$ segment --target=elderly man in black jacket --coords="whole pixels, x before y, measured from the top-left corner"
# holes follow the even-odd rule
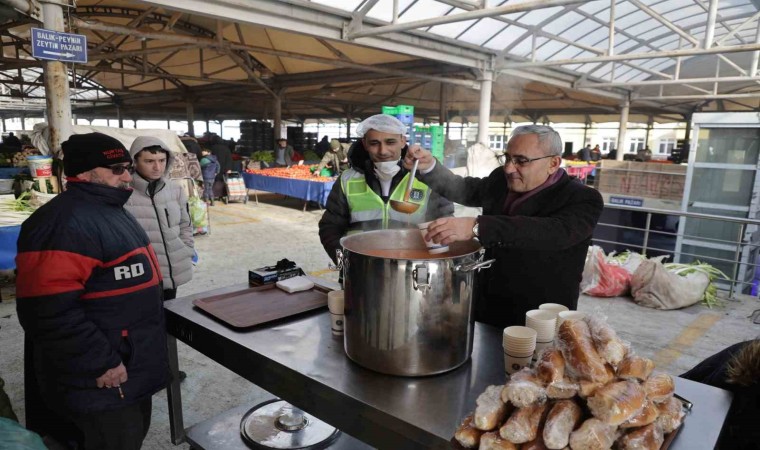
[[[431,154],[417,147],[411,148],[404,160],[405,167],[411,167],[415,158],[419,160],[420,179],[434,190],[452,201],[470,206],[483,208],[482,216],[438,219],[428,227],[427,240],[444,244],[477,238],[487,251],[486,258],[496,258],[491,269],[481,271],[475,316],[476,320],[501,327],[524,324],[526,312],[545,302],[560,303],[572,309],[576,309],[585,258],[592,234],[603,208],[602,196],[595,190],[572,178],[560,167],[562,144],[559,134],[549,126],[528,125],[515,128],[508,143],[507,151],[501,156],[503,167],[495,169],[487,178],[458,177],[436,162]]]

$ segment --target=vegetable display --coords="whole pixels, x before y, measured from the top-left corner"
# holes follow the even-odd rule
[[[258,169],[246,169],[247,173],[271,177],[287,178],[292,179],[299,179],[308,181],[327,182],[334,181],[333,178],[320,176],[312,176],[311,173],[312,168],[317,166],[301,165],[297,165],[287,168],[282,167],[280,168]]]

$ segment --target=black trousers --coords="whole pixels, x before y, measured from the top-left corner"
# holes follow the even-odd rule
[[[163,299],[164,301],[171,300],[176,298],[176,294],[177,290],[176,288],[174,289],[164,289],[163,292]]]
[[[150,397],[142,401],[116,410],[74,416],[73,421],[84,435],[84,450],[139,450],[150,426],[152,407],[152,398]]]

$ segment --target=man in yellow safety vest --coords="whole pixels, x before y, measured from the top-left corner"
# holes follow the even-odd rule
[[[413,227],[417,224],[454,214],[454,204],[432,191],[420,181],[414,180],[409,202],[421,205],[413,214],[404,214],[391,209],[389,200],[403,201],[409,173],[400,163],[407,150],[405,125],[393,116],[378,114],[365,119],[357,128],[357,134],[362,138],[354,143],[349,151],[351,168],[343,172],[333,187],[328,199],[325,212],[319,223],[319,235],[323,246],[330,257],[336,259],[336,250],[340,248],[340,239],[348,233],[381,229]]]

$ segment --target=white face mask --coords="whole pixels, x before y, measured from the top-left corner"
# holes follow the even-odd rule
[[[400,159],[396,161],[378,162],[374,163],[375,167],[374,171],[376,175],[380,181],[387,181],[392,179],[401,169],[398,163]]]

